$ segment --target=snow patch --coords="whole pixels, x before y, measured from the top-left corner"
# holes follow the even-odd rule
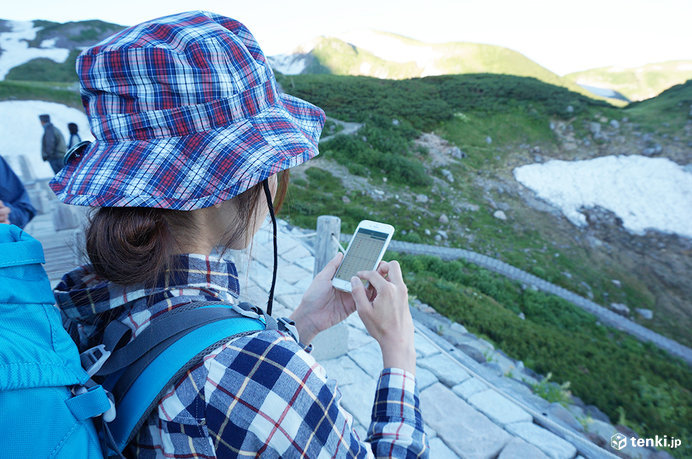
[[[5,32],[0,34],[0,80],[4,79],[9,71],[14,67],[18,66],[37,58],[47,58],[59,63],[64,63],[69,54],[69,50],[61,48],[54,48],[55,40],[44,40],[41,44],[41,48],[33,48],[28,46],[28,40],[34,39],[39,28],[33,26],[33,22],[29,21],[7,21],[12,28],[12,32]]]
[[[673,233],[692,238],[692,175],[679,165],[665,158],[650,158],[633,154],[633,156],[609,156],[583,161],[564,161],[554,160],[541,164],[535,164],[518,167],[513,172],[516,180],[534,191],[541,198],[560,208],[564,215],[576,226],[586,226],[586,217],[578,210],[598,206],[610,210],[622,219],[624,227],[633,233],[643,235],[648,228],[667,233]]]
[[[37,178],[48,178],[53,176],[52,170],[47,162],[43,162],[41,158],[41,141],[43,134],[43,129],[38,118],[40,114],[50,114],[51,122],[62,132],[66,142],[69,141],[67,123],[72,122],[77,123],[82,140],[93,140],[86,115],[82,111],[60,104],[42,101],[2,101],[0,106],[0,153],[4,156],[12,156],[25,155],[34,173]]]
[[[295,75],[300,74],[307,68],[307,59],[305,55],[299,54],[293,54],[289,55],[283,54],[279,54],[281,55],[269,56],[268,59],[272,68],[286,75]]]

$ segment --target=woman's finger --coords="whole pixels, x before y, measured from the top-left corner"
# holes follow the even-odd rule
[[[341,262],[343,258],[343,254],[339,251],[336,256],[330,261],[316,277],[320,276],[321,277],[327,277],[330,279],[333,277]]]
[[[366,295],[366,292],[362,282],[360,279],[354,276],[351,280],[351,285],[352,289],[351,293],[353,297],[354,301],[356,305],[356,309],[361,313],[361,311],[366,311],[370,312],[368,308],[371,308],[371,304]]]
[[[378,265],[377,269],[376,269],[379,274],[386,278],[389,272],[390,268],[388,263],[384,261],[381,261]]]
[[[368,281],[378,292],[385,288],[387,284],[387,280],[380,274],[376,271],[361,271],[356,274],[360,278]]]
[[[389,275],[388,279],[393,283],[400,285],[404,285],[403,277],[400,265],[396,260],[392,260],[389,264]]]

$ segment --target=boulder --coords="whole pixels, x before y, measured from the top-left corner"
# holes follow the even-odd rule
[[[420,194],[416,195],[416,202],[421,203],[427,203],[429,200],[428,196],[424,194]]]
[[[624,304],[620,303],[610,303],[610,308],[615,312],[621,315],[625,316],[629,316],[630,312],[630,308]]]
[[[458,159],[462,159],[467,157],[466,153],[462,151],[462,150],[455,146],[456,147],[452,147],[449,151],[449,153],[453,158]]]
[[[586,405],[584,408],[584,413],[589,416],[595,420],[601,421],[605,423],[610,423],[609,417],[594,405]]]
[[[620,123],[617,120],[613,119],[612,121],[611,119],[609,123],[612,128],[617,129],[620,127]]]
[[[645,319],[649,320],[653,319],[653,311],[649,309],[640,308],[636,308],[635,310],[639,315]]]
[[[601,124],[598,122],[590,122],[589,125],[589,130],[594,137],[599,136],[601,132]]]
[[[487,144],[492,144],[492,138],[489,136],[487,136],[486,139],[485,138]]]
[[[596,420],[590,420],[586,425],[586,430],[590,433],[595,434],[605,444],[610,444],[612,436],[616,434],[617,430],[610,424],[602,421]]]
[[[584,430],[583,427],[572,413],[566,408],[560,404],[555,402],[550,405],[547,411],[547,415],[551,418],[556,420],[573,429],[580,432]]]
[[[470,357],[474,360],[479,363],[485,363],[486,361],[485,355],[481,351],[474,347],[467,344],[457,344],[455,347]]]
[[[494,217],[500,220],[505,221],[507,220],[507,217],[505,213],[501,210],[498,210],[493,213],[493,215]]]
[[[441,214],[439,218],[439,222],[442,224],[447,224],[449,223],[449,219],[446,214]]]
[[[445,169],[442,169],[441,172],[445,179],[451,183],[454,183],[454,178],[452,174],[449,170]]]

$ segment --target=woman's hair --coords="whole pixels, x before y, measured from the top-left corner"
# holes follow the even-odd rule
[[[124,285],[142,284],[153,287],[164,272],[175,268],[172,264],[175,255],[181,252],[182,242],[194,238],[198,231],[189,212],[166,209],[138,207],[102,207],[92,215],[86,233],[86,251],[97,275],[114,283]],[[226,242],[222,251],[228,250],[234,242],[253,229],[248,226],[254,223],[254,218],[260,199],[264,199],[263,184],[259,183],[234,198],[237,211],[237,220],[221,239]],[[280,209],[286,196],[290,173],[286,170],[279,173],[279,183],[273,203],[277,213]]]
[[[73,123],[68,123],[68,130],[70,133],[71,134],[77,134],[78,132],[78,128],[77,124]]]

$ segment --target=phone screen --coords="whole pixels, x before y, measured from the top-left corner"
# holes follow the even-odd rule
[[[377,231],[361,228],[355,235],[350,245],[346,256],[335,275],[336,278],[350,282],[350,280],[358,271],[373,270],[384,245],[388,238],[388,234]]]

